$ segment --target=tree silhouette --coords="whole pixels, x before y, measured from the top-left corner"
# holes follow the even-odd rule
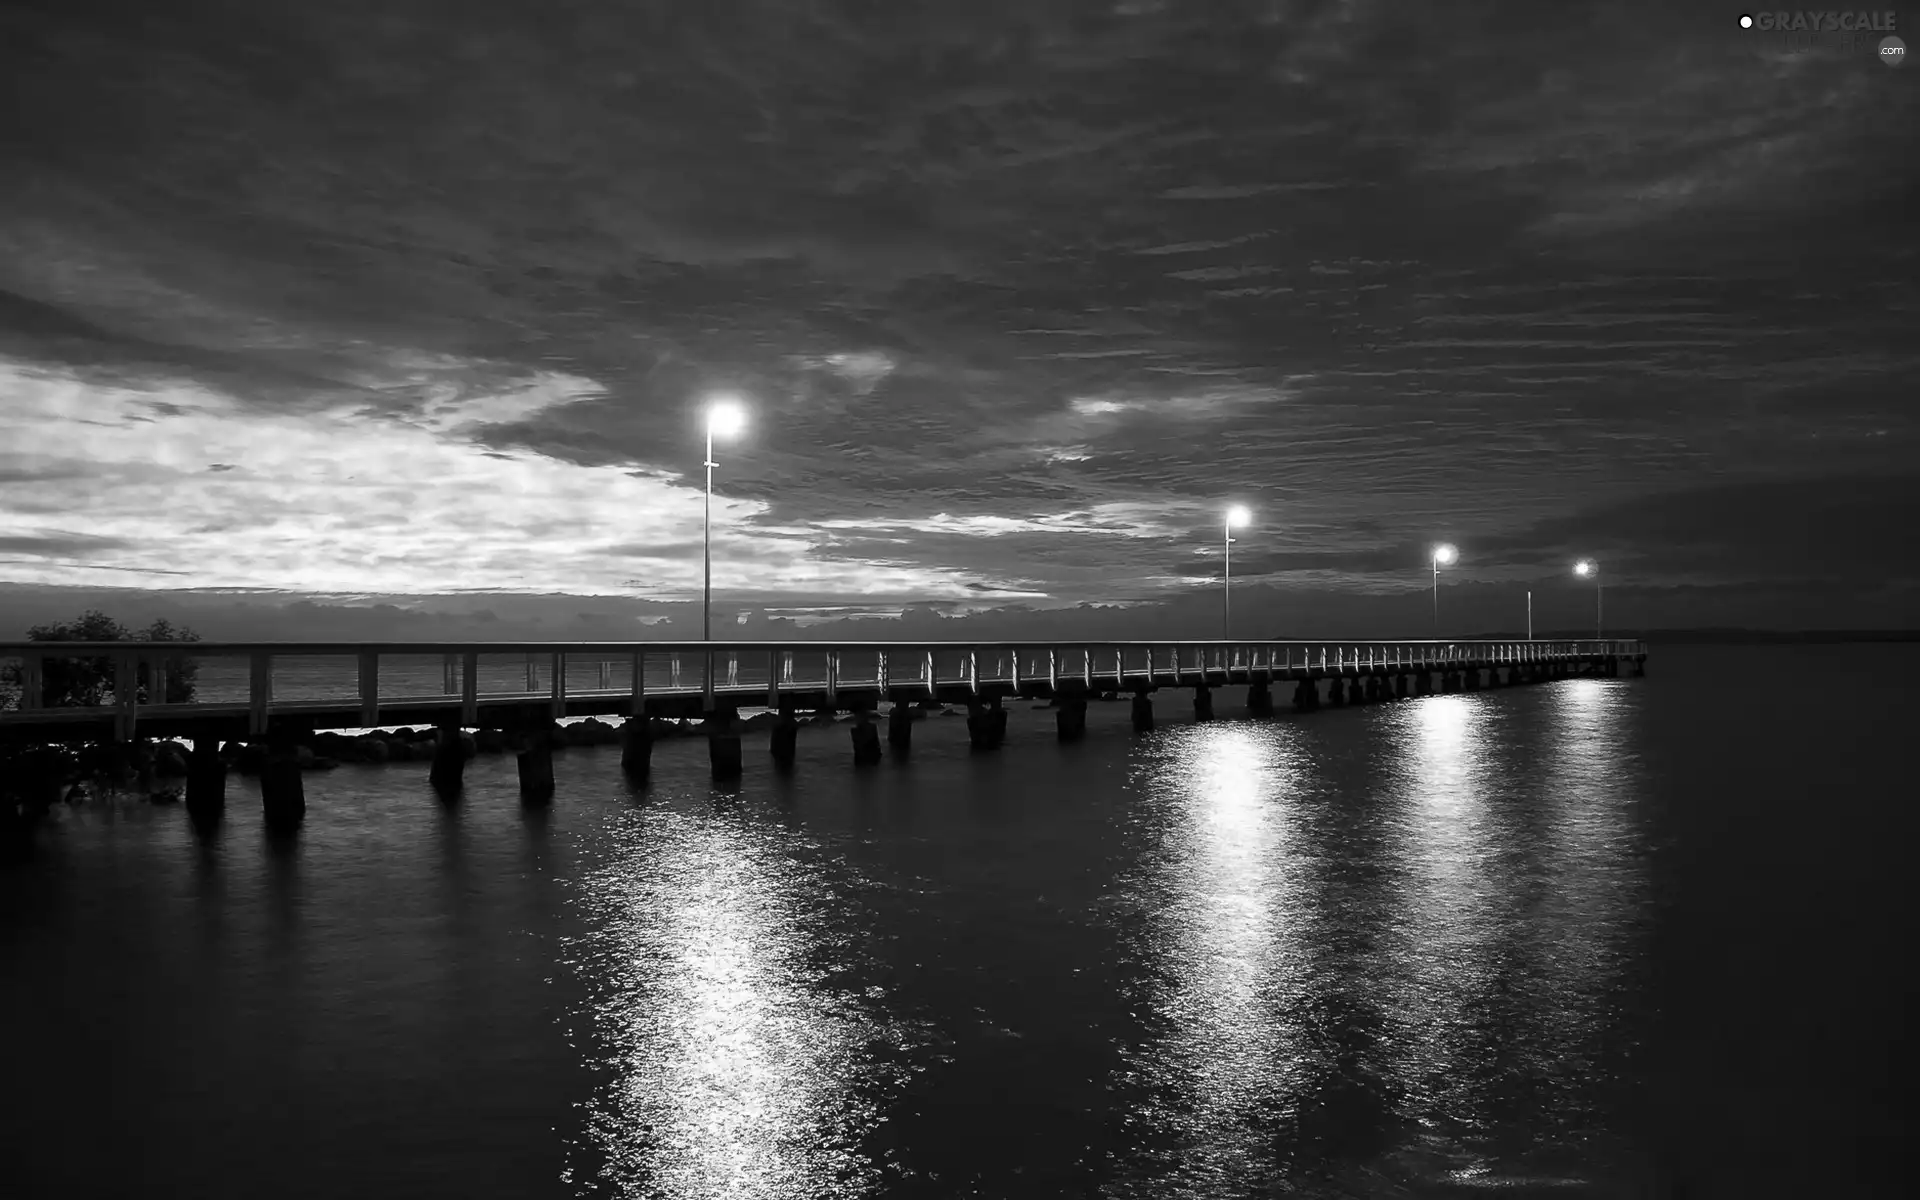
[[[114,692],[114,659],[108,656],[52,657],[41,660],[42,707],[99,706],[110,702]],[[34,626],[27,633],[28,641],[75,641],[98,642],[127,641],[190,642],[201,640],[195,631],[159,618],[142,630],[132,631],[104,613],[90,609],[75,620]],[[151,672],[144,662],[138,669],[136,701],[143,704],[188,702],[194,698],[198,662],[183,654],[165,659],[166,684],[164,698],[153,697]],[[6,684],[7,706],[18,705],[23,676],[20,663],[0,667],[0,684]]]

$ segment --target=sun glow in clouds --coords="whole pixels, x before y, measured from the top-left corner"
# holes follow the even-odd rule
[[[485,395],[432,386],[425,404],[383,414],[364,397],[310,412],[263,409],[197,386],[112,387],[0,361],[0,508],[14,537],[5,572],[16,583],[150,584],[158,576],[188,575],[196,585],[318,592],[439,593],[459,589],[680,596],[698,593],[701,496],[698,482],[625,466],[587,466],[474,444],[464,434],[487,424],[524,419],[602,392],[592,380],[552,373]],[[809,557],[821,537],[815,529],[748,526],[766,505],[715,495],[715,587],[831,594],[847,591],[848,565]],[[907,565],[866,564],[853,591],[954,598],[966,594],[966,578]]]

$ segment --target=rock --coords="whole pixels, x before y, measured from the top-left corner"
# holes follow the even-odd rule
[[[755,730],[770,729],[776,725],[779,719],[777,714],[772,712],[762,712],[746,718],[741,723],[741,728],[745,730]]]
[[[385,741],[373,735],[354,740],[354,761],[378,764],[389,762],[391,758],[390,745]]]
[[[573,736],[576,740],[576,744],[597,745],[605,745],[612,744],[618,740],[617,729],[595,717],[590,717],[573,727]]]
[[[386,762],[404,762],[411,761],[414,757],[412,742],[395,738],[386,741],[388,755]]]
[[[300,745],[295,748],[295,759],[301,769],[311,769],[312,765],[316,759],[316,755],[311,747],[306,745]]]
[[[188,773],[187,764],[188,755],[184,748],[175,743],[163,743],[157,750],[154,757],[154,773],[161,777],[184,777]]]

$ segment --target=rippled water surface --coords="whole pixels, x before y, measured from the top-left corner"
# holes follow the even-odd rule
[[[958,717],[917,725],[912,760],[855,773],[844,728],[803,730],[799,771],[777,777],[753,734],[739,787],[715,790],[698,744],[661,742],[650,786],[625,784],[613,748],[562,751],[551,809],[522,809],[509,757],[476,759],[457,807],[433,799],[422,762],[309,775],[306,826],[288,843],[265,835],[252,780],[233,779],[224,826],[198,835],[182,809],[109,798],[59,810],[28,858],[1,866],[9,1153],[30,1195],[798,1197],[815,1196],[1710,1196],[1883,1194],[1869,1165],[1904,1145],[1887,1063],[1904,1045],[1913,896],[1899,869],[1912,829],[1901,758],[1919,708],[1906,685],[1920,656],[1900,647],[1659,649],[1649,679],[1580,680],[1252,722],[1223,693],[1220,722],[1188,725],[1185,694],[1160,692],[1161,730],[1135,738],[1124,705],[1095,705],[1085,743],[1055,745],[1051,713],[1017,705],[1004,749],[972,755]]]

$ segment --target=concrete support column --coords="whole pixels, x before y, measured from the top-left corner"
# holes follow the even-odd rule
[[[1151,731],[1154,727],[1154,716],[1151,695],[1148,691],[1138,691],[1133,695],[1131,712],[1133,729],[1137,732]]]
[[[520,794],[524,803],[542,806],[552,800],[555,789],[552,761],[552,735],[546,727],[539,727],[519,733],[516,739],[516,756]]]
[[[296,826],[303,820],[306,809],[296,734],[283,724],[269,733],[267,758],[261,773],[261,786],[264,817],[269,827],[287,829]]]
[[[706,720],[710,765],[713,779],[717,781],[731,781],[739,778],[742,772],[741,741],[734,710],[730,707],[721,707],[708,714]]]
[[[463,789],[463,770],[467,757],[458,722],[450,720],[441,723],[438,729],[437,743],[429,773],[429,782],[435,791],[448,798],[458,795]]]
[[[911,705],[895,700],[888,715],[887,739],[890,746],[899,754],[904,754],[910,751],[914,711]]]
[[[855,719],[850,728],[850,736],[855,766],[865,766],[881,762],[882,750],[879,729],[873,722],[871,710],[863,708],[856,712]]]
[[[190,814],[210,817],[224,812],[224,788],[227,772],[226,766],[219,756],[220,740],[210,729],[195,733],[192,749],[188,759],[186,804]]]
[[[1370,703],[1380,702],[1383,698],[1383,688],[1381,678],[1376,675],[1370,675],[1365,681],[1366,700]]]
[[[1347,704],[1345,682],[1341,677],[1335,676],[1328,679],[1328,688],[1326,700],[1327,707],[1343,707]]]
[[[1246,704],[1248,712],[1255,716],[1268,716],[1272,714],[1274,707],[1269,685],[1265,680],[1253,682],[1249,687]]]
[[[771,755],[776,765],[782,768],[790,768],[795,764],[798,723],[793,703],[784,699],[780,707],[776,723],[771,731],[770,748]]]
[[[995,716],[982,700],[976,697],[969,700],[966,720],[970,745],[975,750],[992,749],[995,745]]]
[[[1197,722],[1206,722],[1214,719],[1214,715],[1211,691],[1204,683],[1195,688],[1193,701],[1194,717]]]
[[[1467,667],[1463,673],[1463,682],[1464,690],[1471,691],[1480,691],[1482,682],[1480,669],[1476,667]]]
[[[621,751],[621,769],[627,777],[636,781],[644,781],[650,778],[651,756],[654,742],[650,720],[643,715],[629,717],[620,727]]]
[[[1408,677],[1405,673],[1394,676],[1393,683],[1393,695],[1395,699],[1402,700],[1409,697],[1410,691]]]
[[[1083,683],[1069,683],[1059,694],[1056,715],[1057,738],[1060,742],[1079,741],[1085,735],[1088,704]]]

